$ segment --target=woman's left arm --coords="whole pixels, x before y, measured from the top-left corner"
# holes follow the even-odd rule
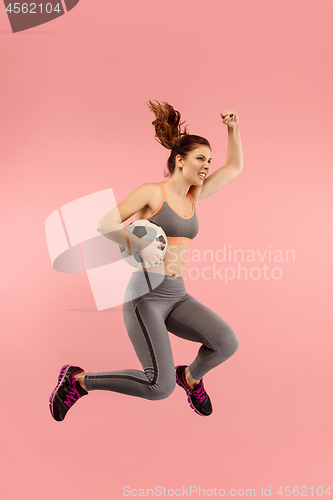
[[[222,121],[228,126],[228,142],[227,157],[225,165],[219,168],[205,179],[201,188],[198,201],[210,196],[217,192],[234,179],[242,172],[243,166],[243,154],[239,128],[239,118],[236,110],[224,109],[221,113]]]

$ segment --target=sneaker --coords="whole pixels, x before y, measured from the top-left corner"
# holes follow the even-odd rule
[[[88,394],[86,390],[82,388],[79,382],[75,378],[75,374],[85,371],[82,368],[65,364],[61,369],[58,379],[58,383],[54,390],[53,390],[49,399],[49,405],[52,416],[56,421],[63,421],[68,411],[76,402],[81,397]]]
[[[201,379],[199,383],[195,385],[193,389],[187,384],[185,377],[185,371],[186,365],[179,365],[175,367],[176,371],[176,383],[183,388],[186,392],[188,396],[188,401],[192,409],[198,414],[202,416],[209,416],[212,412],[212,407],[210,399],[204,388],[203,379]]]

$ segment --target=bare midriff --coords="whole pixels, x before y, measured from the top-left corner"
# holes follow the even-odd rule
[[[166,251],[164,255],[164,261],[160,264],[156,264],[155,267],[151,267],[147,268],[147,271],[150,272],[162,274],[175,277],[177,276],[182,277],[184,276],[184,270],[188,248],[188,245],[182,244],[178,244],[168,243]],[[133,272],[143,272],[143,268],[135,268]]]

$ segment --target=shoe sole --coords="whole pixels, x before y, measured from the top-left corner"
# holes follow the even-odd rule
[[[196,408],[194,407],[187,389],[182,383],[179,379],[178,375],[176,373],[176,383],[185,390],[185,391],[187,395],[187,399],[190,406],[194,411],[197,414],[203,417],[208,416],[210,415],[203,415],[202,413],[198,412]],[[182,365],[179,365],[175,367],[176,371],[178,367]]]
[[[71,365],[64,365],[61,369],[59,374],[58,381],[58,382],[54,390],[53,390],[49,399],[49,405],[51,414],[54,419],[53,407],[53,403],[56,393],[64,379],[67,373],[67,372]]]

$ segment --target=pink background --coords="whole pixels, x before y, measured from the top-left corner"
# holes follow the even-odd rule
[[[53,500],[64,497],[85,500],[121,499],[123,485],[133,488],[182,487],[256,489],[256,497],[261,496],[261,487],[272,487],[272,499],[280,486],[308,486],[333,489],[332,464],[332,277],[332,63],[332,1],[284,0],[129,1],[116,4],[108,0],[81,2],[71,12],[45,25],[12,35],[4,7],[0,5],[1,69],[1,302],[2,316],[1,381],[2,409],[1,413],[2,497],[8,500]],[[120,307],[97,312],[86,274],[64,274],[53,271],[47,249],[44,226],[46,218],[57,208],[78,198],[112,187],[118,202],[141,183],[162,181],[167,151],[154,140],[153,117],[145,103],[149,99],[166,100],[182,112],[191,132],[208,137],[213,149],[212,170],[223,165],[226,157],[227,131],[218,113],[224,108],[234,108],[239,112],[244,155],[244,173],[219,193],[197,205],[201,231],[189,248],[218,250],[225,244],[239,250],[294,249],[296,262],[274,263],[284,271],[281,279],[236,279],[226,284],[222,280],[186,279],[187,291],[221,315],[234,329],[241,343],[236,355],[205,377],[205,385],[213,401],[214,413],[205,420],[189,409],[183,391],[178,387],[167,400],[153,402],[106,392],[93,392],[74,407],[61,424],[50,417],[48,399],[63,363],[77,364],[89,371],[140,367],[127,336]],[[198,346],[171,336],[175,363],[190,363]],[[249,269],[263,264],[245,263]]]

